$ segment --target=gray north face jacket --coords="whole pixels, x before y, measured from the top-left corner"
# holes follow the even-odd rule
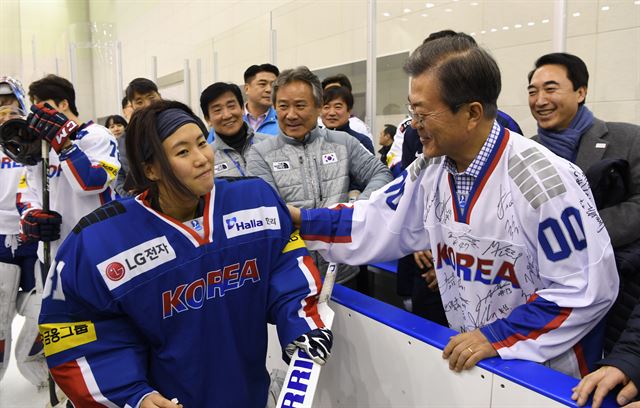
[[[281,132],[275,137],[253,146],[249,152],[247,159],[247,175],[257,176],[265,180],[277,190],[285,202],[298,207],[311,208],[327,207],[340,202],[348,202],[349,185],[353,182],[361,186],[366,186],[359,197],[364,200],[374,191],[385,185],[393,179],[389,170],[354,138],[346,133],[316,127],[300,141],[285,135]]]
[[[316,127],[300,141],[287,136],[280,132],[277,137],[252,146],[247,157],[247,171],[248,175],[261,177],[277,190],[284,201],[294,206],[308,208],[326,207],[337,203],[349,201],[348,193],[350,184],[366,186],[360,195],[360,199],[366,199],[374,191],[382,187],[393,179],[389,170],[356,139],[347,133]],[[358,266],[339,265],[336,281],[340,283],[348,281],[358,273]],[[318,253],[311,253],[324,277],[328,264]]]
[[[221,136],[217,134],[215,139],[211,144],[215,154],[214,171],[214,175],[220,177],[237,177],[246,176],[246,158],[251,146],[267,139],[274,138],[274,136],[261,133],[254,133],[254,131],[250,126],[246,126],[247,130],[247,138],[241,154],[226,144]]]

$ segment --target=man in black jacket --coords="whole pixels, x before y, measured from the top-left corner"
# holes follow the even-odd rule
[[[640,386],[640,304],[638,304],[629,319],[625,330],[611,352],[607,357],[599,362],[600,368],[582,379],[578,386],[573,389],[572,399],[576,400],[578,406],[584,405],[587,401],[589,395],[595,390],[592,407],[596,408],[600,406],[605,395],[617,386],[623,386],[617,395],[617,403],[626,408],[640,408],[640,401],[630,402],[638,397],[638,386]]]

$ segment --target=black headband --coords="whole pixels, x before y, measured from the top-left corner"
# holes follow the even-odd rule
[[[178,108],[169,108],[156,115],[156,128],[160,144],[182,126],[189,123],[193,123],[201,127],[201,125],[196,118],[183,110]],[[143,141],[142,151],[143,155],[143,160],[147,161],[151,158],[152,154],[151,148],[148,142]]]
[[[189,123],[193,123],[199,126],[196,118],[181,109],[175,108],[171,108],[163,111],[158,114],[156,124],[158,135],[161,142],[162,142],[171,135],[179,128],[184,125]]]

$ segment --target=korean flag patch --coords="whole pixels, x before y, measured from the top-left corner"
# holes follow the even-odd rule
[[[322,159],[323,166],[325,164],[336,163],[338,162],[337,157],[335,153],[326,153],[328,154],[323,154]]]

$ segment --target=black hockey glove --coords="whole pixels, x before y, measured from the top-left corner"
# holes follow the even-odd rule
[[[62,113],[58,111],[46,103],[40,103],[31,107],[31,112],[27,118],[30,131],[39,137],[45,140],[49,143],[56,153],[60,153],[68,139],[73,137],[80,127],[77,123],[69,119]]]
[[[333,340],[333,335],[330,329],[324,328],[319,329],[315,329],[299,337],[290,344],[286,346],[284,355],[283,357],[288,365],[294,353],[296,348],[301,348],[316,364],[324,365],[330,356]]]
[[[57,240],[60,238],[61,215],[54,211],[47,211],[39,209],[28,211],[24,216],[23,216],[20,223],[21,229],[19,238],[21,242],[29,242],[38,241],[49,242]]]

